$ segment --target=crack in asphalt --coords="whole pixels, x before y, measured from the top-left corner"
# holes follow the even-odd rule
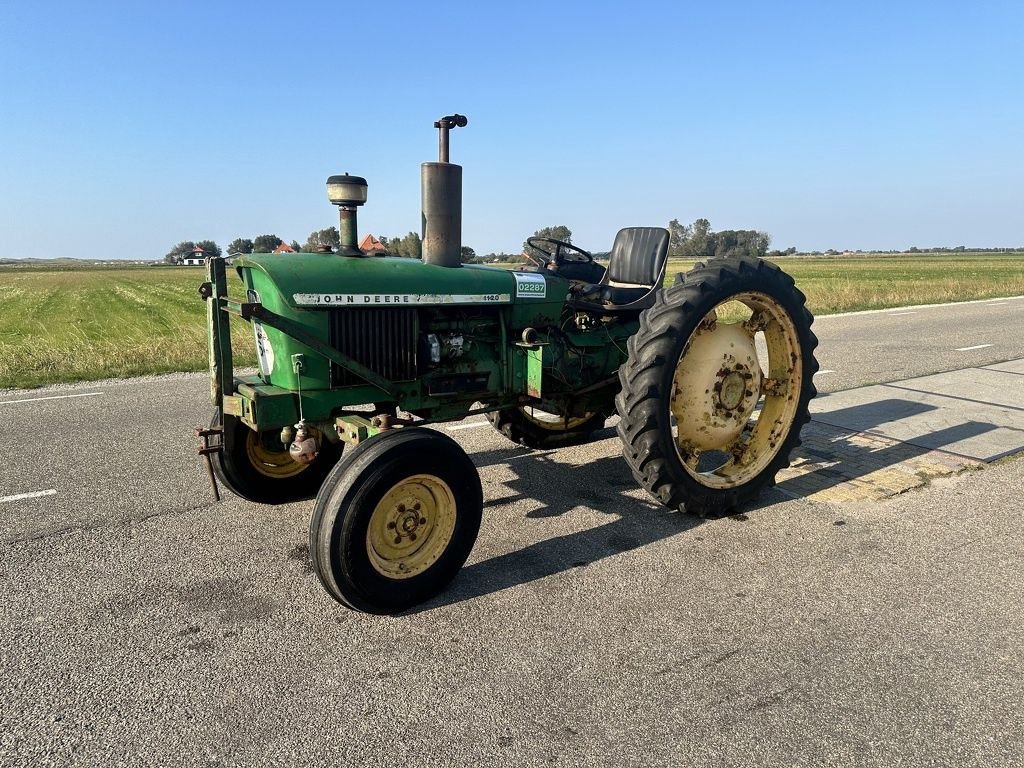
[[[76,524],[49,528],[42,531],[14,536],[0,540],[4,545],[25,542],[38,541],[71,533],[84,532],[106,529],[112,529],[146,521],[156,517],[171,516],[179,515],[202,510],[212,507],[217,502],[211,501],[201,504],[182,508],[154,511],[146,514],[113,520],[77,523]]]

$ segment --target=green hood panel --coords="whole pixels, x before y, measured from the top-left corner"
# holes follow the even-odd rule
[[[242,257],[235,261],[236,268],[257,270],[266,274],[288,304],[301,309],[365,306],[406,305],[434,306],[454,304],[511,304],[517,300],[552,299],[552,292],[565,294],[561,280],[484,266],[443,267],[424,263],[416,259],[393,257],[346,257],[330,254],[291,253],[287,254],[255,254]]]

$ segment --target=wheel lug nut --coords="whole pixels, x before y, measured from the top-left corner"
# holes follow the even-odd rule
[[[421,506],[420,502],[415,502],[413,506],[413,510],[419,511],[421,507]]]
[[[415,533],[411,532],[408,534],[410,541],[415,541],[417,537]]]
[[[401,536],[396,536],[394,540],[394,543],[397,545],[401,543]]]
[[[404,504],[399,504],[396,510],[400,513],[404,513],[406,510],[406,508]]]
[[[392,530],[396,528],[396,523],[392,521],[387,523],[387,528]]]
[[[426,518],[422,518],[422,516],[419,520],[419,524],[421,525],[425,525],[427,521]]]

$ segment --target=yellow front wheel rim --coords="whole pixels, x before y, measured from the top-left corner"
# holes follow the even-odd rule
[[[419,474],[403,479],[388,490],[377,504],[370,518],[366,539],[367,554],[372,567],[383,576],[393,579],[406,579],[421,574],[432,566],[446,551],[454,533],[457,514],[455,496],[447,483],[435,475]]]
[[[273,479],[286,479],[297,475],[306,470],[309,465],[299,463],[292,460],[287,450],[271,448],[267,443],[276,440],[276,436],[269,433],[259,433],[246,429],[245,446],[246,456],[250,464],[258,473]]]

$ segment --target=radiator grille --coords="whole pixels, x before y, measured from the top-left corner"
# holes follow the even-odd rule
[[[330,310],[329,329],[329,340],[332,346],[390,381],[408,381],[416,378],[417,368],[416,362],[417,342],[416,328],[417,320],[416,310],[412,308],[353,308],[341,310]],[[331,365],[331,386],[336,387],[366,384],[366,381],[336,364]]]

